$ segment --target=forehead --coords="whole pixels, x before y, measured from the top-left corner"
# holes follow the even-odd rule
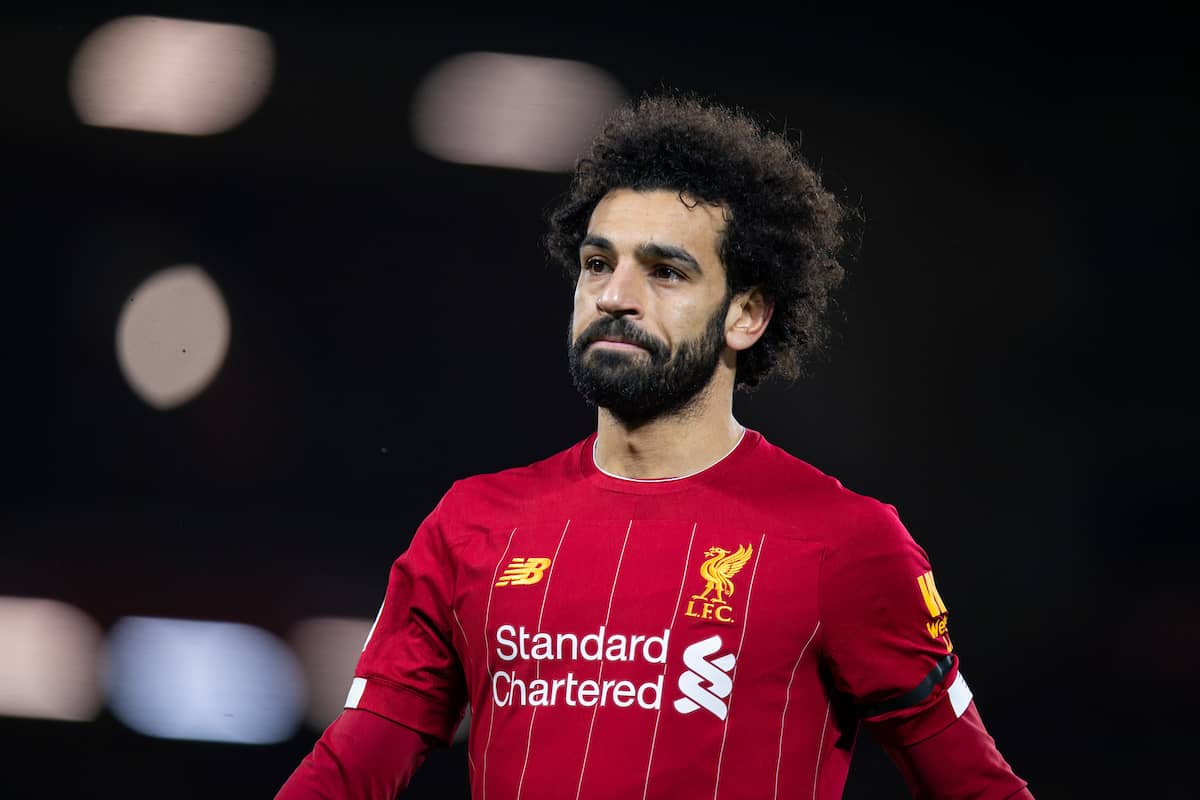
[[[633,249],[642,244],[651,242],[682,247],[703,263],[719,262],[718,245],[725,226],[722,207],[694,201],[686,196],[682,200],[678,192],[667,190],[638,191],[630,189],[616,189],[604,196],[593,210],[588,227],[588,234],[605,238],[619,250]]]

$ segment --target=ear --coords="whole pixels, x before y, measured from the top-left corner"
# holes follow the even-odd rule
[[[765,331],[773,313],[774,306],[764,295],[758,286],[733,296],[726,319],[726,345],[737,352],[748,349],[758,341]]]

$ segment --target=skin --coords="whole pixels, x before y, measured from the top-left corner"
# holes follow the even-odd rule
[[[723,209],[685,197],[686,205],[675,191],[617,189],[604,196],[594,209],[580,253],[581,273],[575,289],[572,322],[573,339],[601,315],[623,316],[676,351],[678,343],[698,337],[725,299],[726,273],[717,251],[725,223]],[[725,321],[725,346],[712,378],[687,411],[628,427],[602,407],[598,411],[597,466],[610,473],[634,479],[664,478],[692,474],[718,461],[733,449],[744,430],[732,414],[737,352],[750,348],[764,334],[773,309],[757,286],[733,296]],[[631,359],[649,359],[643,349],[626,343],[597,342],[587,349],[602,348],[623,352]]]

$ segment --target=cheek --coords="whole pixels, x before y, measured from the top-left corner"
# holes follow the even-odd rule
[[[692,339],[699,335],[706,327],[709,320],[709,316],[699,303],[687,303],[674,308],[666,321],[673,339],[680,340]]]
[[[576,338],[586,327],[590,323],[591,319],[588,315],[588,309],[595,307],[588,302],[581,291],[577,288],[575,294],[574,303],[571,318],[571,323],[572,339]]]

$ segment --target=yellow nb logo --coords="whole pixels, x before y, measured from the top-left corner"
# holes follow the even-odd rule
[[[516,557],[510,563],[495,586],[500,587],[510,585],[530,585],[535,584],[542,580],[544,573],[549,567],[552,559],[541,557],[534,557],[530,558]]]

